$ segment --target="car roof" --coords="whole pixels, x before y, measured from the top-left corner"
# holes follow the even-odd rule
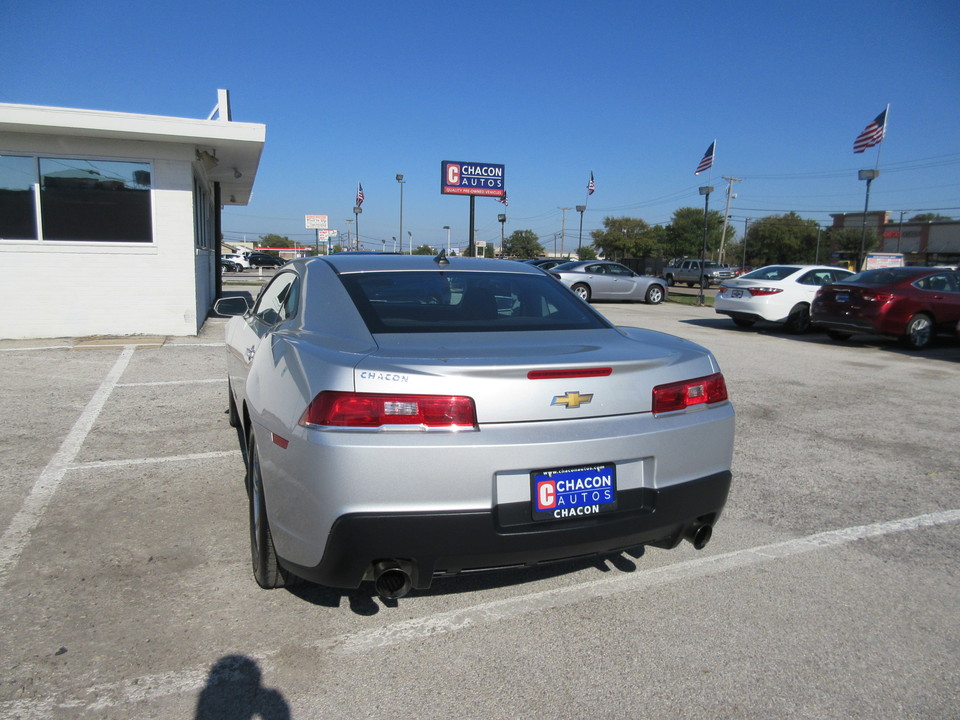
[[[538,276],[543,274],[541,270],[527,264],[498,259],[470,258],[459,256],[445,258],[448,264],[442,265],[438,262],[439,256],[379,254],[355,254],[345,253],[293,261],[293,263],[325,263],[338,273],[400,271],[462,271],[525,274]]]

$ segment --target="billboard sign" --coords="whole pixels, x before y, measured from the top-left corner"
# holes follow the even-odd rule
[[[446,194],[503,197],[505,193],[505,184],[504,165],[472,162],[442,161],[441,166],[441,193]]]
[[[328,215],[305,215],[305,229],[328,229]]]

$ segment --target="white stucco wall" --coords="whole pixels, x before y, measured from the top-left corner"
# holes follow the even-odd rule
[[[198,303],[210,301],[213,291],[210,251],[195,250],[193,211],[193,186],[195,151],[194,145],[20,134],[2,137],[0,151],[151,162],[154,243],[0,241],[0,304],[6,311],[0,314],[0,338],[81,337],[91,335],[195,335],[205,318],[198,318]]]

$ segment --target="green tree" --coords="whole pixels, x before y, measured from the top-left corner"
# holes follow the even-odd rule
[[[922,213],[916,215],[909,219],[910,222],[922,222],[945,221],[953,220],[952,218],[935,213]]]
[[[844,259],[851,261],[855,264],[859,256],[862,238],[864,245],[864,252],[875,250],[879,243],[879,239],[876,232],[873,228],[867,228],[866,235],[863,235],[863,228],[828,228],[821,238],[821,248],[820,259],[825,262],[830,259],[830,254],[837,253]]]
[[[793,211],[784,215],[772,215],[755,221],[750,227],[747,234],[747,253],[753,264],[759,265],[781,263],[814,262],[818,237],[818,224],[813,220],[805,220]]]
[[[583,245],[579,250],[578,255],[578,259],[584,261],[597,259],[597,254],[595,250],[592,246],[587,245]]]
[[[437,251],[432,247],[428,245],[424,244],[414,249],[412,252],[413,255],[436,255]]]
[[[604,230],[595,230],[591,232],[592,244],[595,249],[602,252],[607,259],[617,260],[629,257],[641,257],[657,254],[655,235],[653,228],[643,220],[638,218],[622,217],[618,218],[606,217],[603,221]]]
[[[662,255],[667,258],[700,257],[702,251],[704,238],[704,209],[692,207],[681,207],[674,212],[671,223],[663,229],[661,244]],[[708,211],[707,216],[707,247],[708,255],[719,248],[723,227],[723,214],[717,211]],[[728,226],[728,240],[733,234],[733,228]]]
[[[544,255],[545,251],[540,243],[539,238],[532,230],[516,230],[507,238],[504,241],[502,250],[505,257],[528,258],[534,258]]]
[[[259,242],[260,246],[274,248],[287,248],[293,245],[288,237],[275,234],[260,235]]]

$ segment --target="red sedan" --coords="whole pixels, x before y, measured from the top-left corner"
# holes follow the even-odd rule
[[[811,322],[827,330],[832,339],[844,340],[857,333],[878,334],[897,337],[908,347],[919,349],[929,346],[938,331],[955,332],[960,320],[960,274],[950,269],[925,267],[895,267],[864,271],[846,278],[843,282],[825,286],[819,290],[811,306]]]

